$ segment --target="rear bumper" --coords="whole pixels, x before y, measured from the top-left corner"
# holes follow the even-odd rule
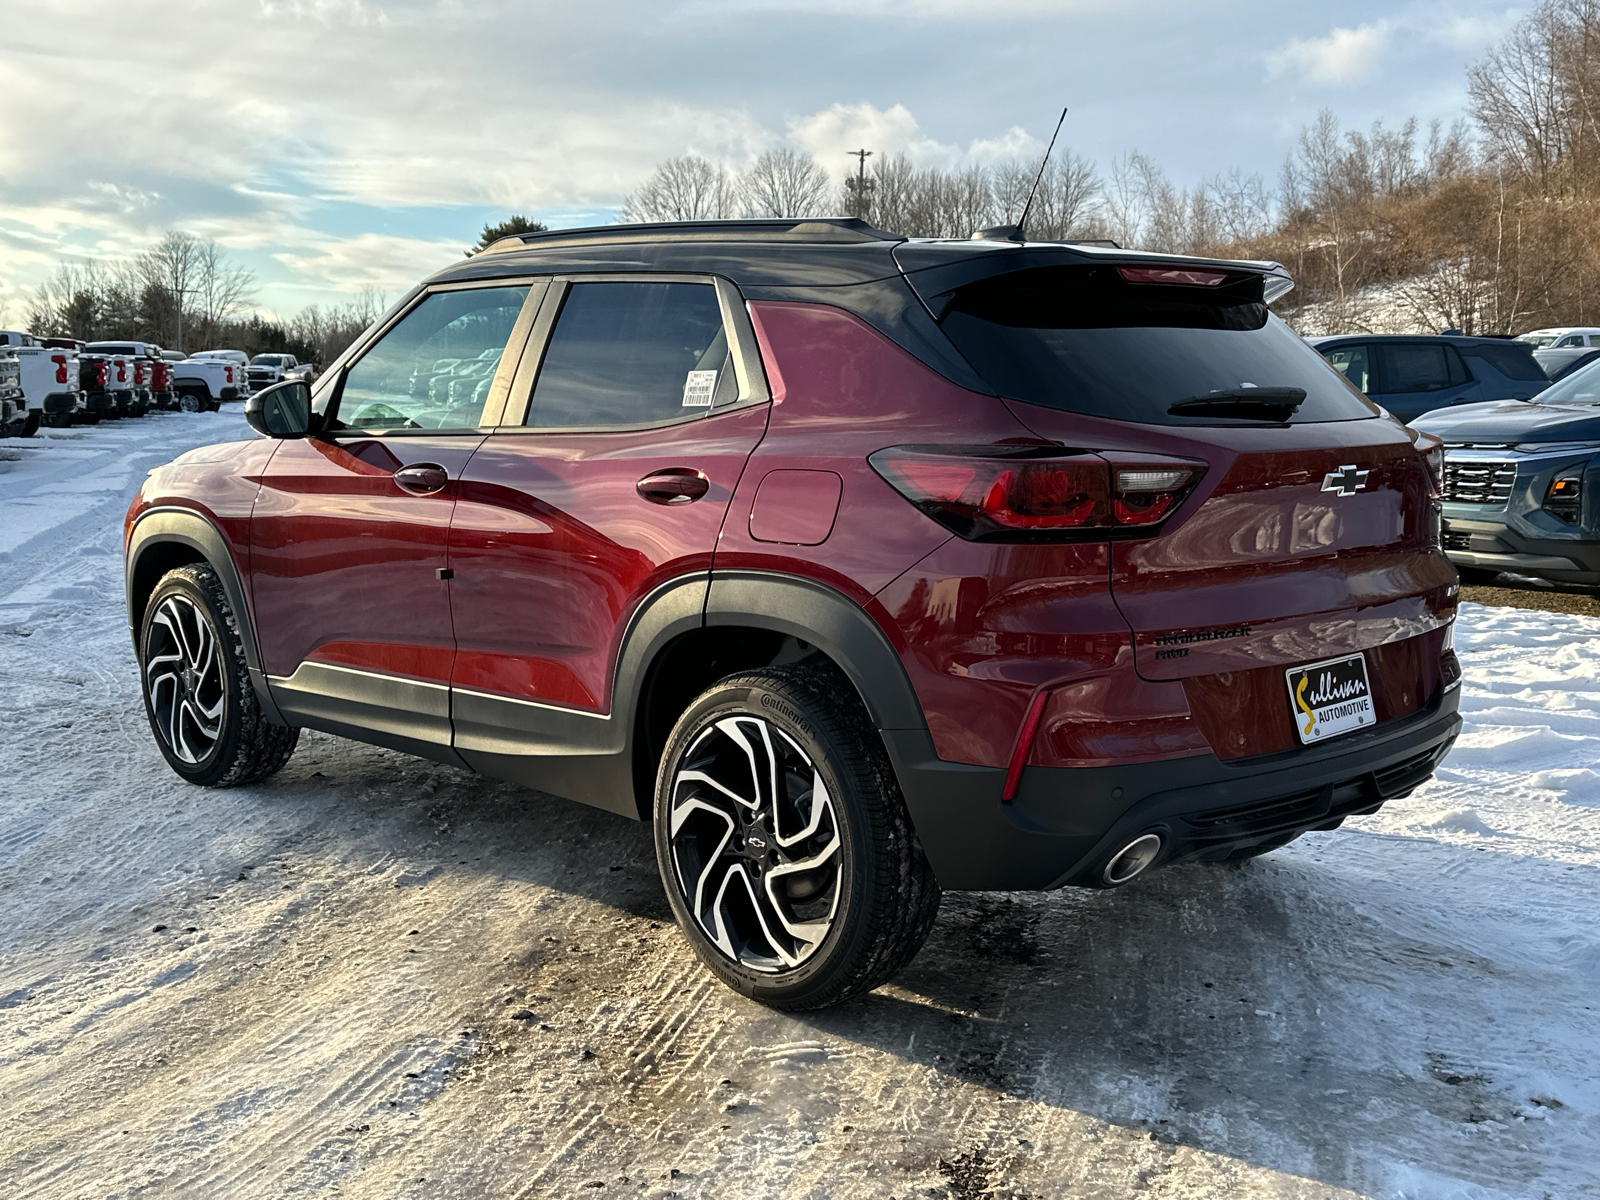
[[[226,386],[221,389],[220,396],[221,402],[231,402],[240,399],[240,388],[231,386]]]
[[[54,393],[44,396],[42,403],[43,412],[54,415],[75,412],[80,406],[81,393],[71,392],[65,393]]]
[[[117,407],[117,400],[114,393],[107,391],[86,393],[85,408],[92,413],[103,413],[115,411]]]
[[[1403,796],[1428,778],[1460,733],[1459,688],[1453,688],[1410,716],[1320,745],[1226,763],[1209,754],[1159,762],[1094,768],[1026,768],[1013,803],[1000,801],[1004,770],[938,761],[925,731],[882,731],[920,839],[942,887],[948,890],[1037,890],[1069,885],[1098,887],[1103,866],[1118,850],[1146,832],[1160,833],[1163,842],[1157,865],[1224,854],[1311,829],[1332,828],[1349,815],[1374,812],[1387,800]]]

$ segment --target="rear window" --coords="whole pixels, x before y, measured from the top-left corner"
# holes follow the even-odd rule
[[[1469,346],[1464,352],[1469,357],[1481,359],[1503,376],[1515,380],[1542,381],[1548,378],[1533,356],[1526,343],[1520,345],[1508,343]]]
[[[1038,267],[980,281],[957,291],[940,324],[977,372],[997,391],[1010,398],[1080,414],[1149,424],[1180,425],[1234,423],[1236,418],[1168,413],[1171,406],[1212,393],[1249,388],[1302,388],[1307,395],[1290,419],[1294,423],[1352,420],[1375,416],[1378,410],[1314,350],[1265,307],[1260,276],[1238,272],[1215,286],[1128,282],[1113,265]]]

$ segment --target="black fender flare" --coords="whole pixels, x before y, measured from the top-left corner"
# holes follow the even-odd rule
[[[788,634],[819,649],[845,672],[861,696],[878,730],[927,730],[924,714],[900,657],[874,619],[861,606],[833,588],[807,578],[759,571],[713,571],[706,604],[705,625],[742,625]]]
[[[239,632],[250,678],[267,719],[281,725],[285,723],[268,689],[253,625],[252,613],[238,564],[224,535],[208,518],[195,510],[175,507],[152,507],[139,514],[129,535],[125,552],[125,596],[129,629],[136,651],[145,597],[136,593],[136,583],[142,578],[140,567],[152,553],[160,554],[160,547],[180,545],[193,551],[217,572],[239,625]]]

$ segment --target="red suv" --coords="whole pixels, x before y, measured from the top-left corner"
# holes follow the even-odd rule
[[[1439,549],[1439,444],[1385,416],[1266,308],[1293,285],[1277,264],[1197,260],[1074,244],[901,239],[848,219],[613,227],[512,237],[438,274],[399,303],[310,387],[292,380],[252,396],[246,412],[262,439],[192,451],[152,474],[126,518],[127,603],[155,741],[180,776],[210,786],[256,782],[284,765],[302,726],[326,730],[526,784],[653,824],[662,880],[685,935],[708,966],[740,992],[785,1008],[818,1007],[881,984],[918,951],[945,889],[1108,887],[1175,860],[1238,861],[1376,808],[1426,781],[1457,735],[1456,574]]]

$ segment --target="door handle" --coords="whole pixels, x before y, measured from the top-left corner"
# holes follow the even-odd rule
[[[709,490],[709,482],[703,474],[695,470],[679,468],[670,468],[655,472],[638,481],[635,488],[641,497],[651,502],[664,505],[678,505],[692,502],[705,496]]]
[[[436,464],[423,463],[404,466],[396,470],[393,475],[396,482],[403,490],[420,495],[434,494],[443,490],[449,484],[449,477],[445,468]]]

